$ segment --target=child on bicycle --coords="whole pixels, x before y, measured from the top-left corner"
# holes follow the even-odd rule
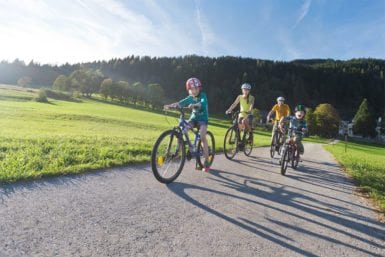
[[[253,108],[254,102],[254,98],[251,94],[250,96],[251,85],[247,83],[243,83],[241,87],[242,93],[241,95],[238,95],[234,102],[228,109],[225,113],[227,114],[231,113],[234,108],[239,104],[240,104],[240,112],[238,117],[238,121],[240,129],[244,129],[245,131],[246,132],[251,131],[252,122],[253,116],[251,115]]]
[[[192,127],[198,127],[200,134],[203,149],[204,159],[205,159],[204,166],[202,170],[207,172],[210,170],[210,166],[208,148],[208,143],[206,137],[207,128],[208,124],[208,102],[206,94],[202,90],[202,85],[199,79],[195,78],[189,78],[186,82],[185,86],[189,94],[190,95],[183,99],[178,102],[163,106],[165,109],[170,108],[181,107],[179,108],[186,107],[192,109],[192,113],[188,121]]]
[[[294,140],[297,145],[300,155],[304,155],[304,147],[302,143],[302,139],[303,135],[307,130],[307,124],[305,120],[304,119],[306,113],[305,106],[301,104],[298,104],[295,108],[294,113],[295,111],[295,115],[293,116],[282,117],[279,122],[279,124],[281,128],[283,127],[283,123],[288,122],[289,124],[289,128],[292,128],[295,135]],[[283,130],[282,133],[284,133]]]
[[[278,127],[280,121],[282,117],[285,117],[290,115],[290,108],[287,104],[283,103],[285,102],[285,98],[281,96],[280,95],[277,99],[277,104],[274,105],[269,113],[268,112],[267,118],[267,122],[271,121],[270,120],[271,115],[275,112],[275,118],[272,131],[272,139],[274,136],[274,134],[276,130],[280,131]],[[280,137],[280,142],[278,143],[282,144],[283,142],[283,137]],[[280,146],[276,146],[277,148]]]

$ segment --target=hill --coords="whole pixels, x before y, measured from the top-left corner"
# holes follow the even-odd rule
[[[279,95],[284,95],[291,106],[301,103],[313,108],[322,103],[328,103],[333,105],[339,112],[342,119],[352,119],[360,103],[365,97],[372,106],[374,114],[378,117],[384,115],[385,89],[384,73],[385,69],[385,60],[371,59],[355,59],[344,61],[329,59],[297,60],[290,62],[284,62],[227,56],[225,57],[213,58],[197,56],[168,57],[129,56],[125,58],[78,64],[67,64],[58,66],[42,65],[31,62],[27,65],[19,60],[9,63],[4,61],[0,63],[0,83],[18,84],[26,84],[34,87],[51,86],[56,78],[60,75],[69,76],[72,72],[85,67],[101,71],[105,78],[111,78],[116,81],[123,80],[131,83],[140,82],[144,85],[155,83],[161,85],[165,92],[166,101],[179,99],[185,95],[184,84],[187,78],[194,76],[201,79],[209,99],[220,99],[220,101],[209,101],[211,113],[220,113],[231,104],[236,95],[240,93],[240,86],[244,81],[252,84],[252,93],[256,98],[256,108],[263,110],[269,110]]]
[[[156,139],[163,131],[176,125],[178,120],[175,115],[166,115],[162,113],[155,113],[148,110],[108,103],[95,99],[83,99],[76,101],[68,101],[49,99],[49,103],[40,103],[32,100],[37,96],[37,90],[20,88],[15,86],[1,85],[0,90],[0,148],[0,181],[13,181],[21,179],[35,178],[47,175],[73,173],[91,169],[96,169],[120,165],[149,161],[152,148]],[[231,122],[225,120],[210,118],[209,129],[214,133],[217,144],[217,151],[222,149],[224,132]],[[261,145],[269,143],[269,132],[256,135],[257,144]]]

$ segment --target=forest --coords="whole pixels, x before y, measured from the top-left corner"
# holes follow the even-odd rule
[[[190,55],[192,56],[174,57],[129,56],[125,58],[116,58],[105,61],[97,61],[85,63],[56,65],[42,64],[31,61],[27,64],[17,59],[12,62],[0,61],[0,83],[7,84],[17,84],[36,88],[45,87],[50,88],[60,75],[69,76],[78,70],[85,69],[97,71],[101,78],[89,93],[100,93],[100,84],[103,80],[108,79],[133,85],[159,85],[164,91],[162,102],[174,101],[183,98],[187,95],[184,84],[189,77],[196,77],[200,79],[208,96],[210,112],[215,113],[221,113],[231,104],[237,95],[241,93],[240,86],[245,82],[252,84],[251,94],[255,96],[255,107],[261,110],[266,111],[270,109],[278,96],[284,96],[291,107],[300,102],[313,109],[321,103],[328,103],[335,107],[342,119],[351,120],[354,116],[363,99],[367,99],[371,112],[378,117],[384,115],[385,101],[385,82],[384,78],[385,60],[377,59],[353,59],[344,61],[329,59],[319,59],[297,60],[286,62],[227,56],[215,58]]]

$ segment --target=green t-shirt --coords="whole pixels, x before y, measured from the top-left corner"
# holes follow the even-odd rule
[[[201,103],[201,107],[193,110],[189,120],[204,121],[208,121],[208,103],[206,94],[204,92],[200,92],[198,96],[194,97],[192,96],[188,96],[180,101],[179,100],[179,104],[181,107],[185,107],[191,104]]]

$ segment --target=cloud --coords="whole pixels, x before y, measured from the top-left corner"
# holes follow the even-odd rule
[[[215,40],[215,36],[210,27],[208,23],[202,13],[199,5],[199,1],[195,0],[196,12],[196,18],[197,26],[198,26],[201,38],[201,43],[203,50],[203,51],[206,56],[209,52],[209,49],[210,45],[214,44]]]
[[[304,2],[301,7],[300,9],[300,13],[296,21],[296,22],[292,28],[293,29],[294,29],[298,26],[308,13],[311,5],[312,0],[304,0]]]
[[[17,58],[28,61],[32,59],[38,62],[46,63],[83,62],[132,55],[171,56],[202,52],[199,37],[187,32],[194,21],[188,21],[184,24],[175,23],[175,17],[170,17],[170,11],[174,6],[160,6],[156,1],[148,0],[139,3],[147,11],[143,13],[119,0],[79,0],[70,2],[63,0],[52,1],[46,0],[31,1],[27,0],[0,2],[0,32],[2,36],[0,43],[0,60],[4,59],[12,61]],[[210,34],[207,30],[206,26],[202,24],[205,47],[211,43]],[[192,10],[190,16],[195,17]]]

